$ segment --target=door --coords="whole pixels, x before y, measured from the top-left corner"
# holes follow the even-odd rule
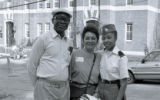
[[[7,22],[6,23],[6,39],[7,47],[9,47],[15,45],[14,31],[13,26],[14,28],[14,23],[10,21],[9,21]]]

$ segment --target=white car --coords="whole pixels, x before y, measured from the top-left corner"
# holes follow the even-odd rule
[[[153,50],[153,51],[146,55],[141,61],[142,62],[131,62],[133,63],[129,65],[129,75],[130,77],[128,79],[128,83],[132,83],[136,81],[137,80],[160,80],[160,50]]]

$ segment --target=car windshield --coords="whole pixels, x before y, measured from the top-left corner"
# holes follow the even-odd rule
[[[152,52],[144,58],[146,59],[144,60],[149,61],[160,61],[160,51],[155,51],[153,52]]]

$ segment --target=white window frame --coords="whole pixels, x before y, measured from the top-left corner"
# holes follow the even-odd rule
[[[128,21],[125,25],[125,41],[132,41],[133,39],[133,23],[129,22]],[[128,33],[130,35],[131,39],[128,39]],[[127,27],[131,26],[130,27],[130,28]],[[129,30],[128,31],[128,29],[129,29]]]
[[[42,34],[43,30],[43,24],[41,23],[37,23],[37,37],[38,37]]]
[[[75,0],[68,0],[68,7],[74,7],[74,3],[73,5],[74,1]],[[70,5],[71,1],[72,3],[73,6]]]
[[[50,30],[50,23],[45,23],[45,32],[49,32]]]
[[[28,4],[29,2],[25,0],[25,4],[27,5],[23,6],[26,8],[24,9],[30,9],[30,6]]]
[[[29,27],[29,23],[25,23],[24,27],[24,31],[25,35],[24,33],[25,37],[26,38],[30,38],[30,32]]]
[[[49,0],[46,0],[45,3],[45,7],[46,9],[50,9],[51,8],[51,4]],[[49,2],[49,7],[47,7],[47,6]]]
[[[10,7],[11,5],[11,1],[9,0],[7,2],[7,7]],[[12,8],[7,8],[10,10]]]
[[[37,0],[38,4],[37,2],[37,9],[42,9],[43,9],[43,2],[38,2],[41,0]],[[42,8],[40,6],[40,4],[42,4]]]
[[[53,0],[53,8],[58,8],[59,8],[59,4],[58,7],[56,7],[56,4],[57,2],[60,3],[59,0]]]
[[[126,0],[126,6],[130,6],[133,5],[133,0]],[[129,2],[131,2],[130,4]],[[129,3],[129,4],[128,4]]]

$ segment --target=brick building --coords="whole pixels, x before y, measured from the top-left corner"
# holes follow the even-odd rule
[[[53,9],[63,8],[67,9],[73,13],[73,17],[71,23],[67,32],[67,37],[77,37],[75,41],[77,47],[81,46],[80,40],[81,32],[86,23],[87,20],[92,18],[100,21],[100,26],[104,24],[108,24],[110,23],[115,24],[118,32],[118,39],[117,43],[118,47],[127,53],[143,54],[144,48],[147,46],[149,50],[160,47],[160,34],[158,33],[160,30],[160,21],[159,23],[160,15],[160,0],[0,0],[0,45],[7,46],[11,46],[15,44],[20,44],[24,41],[29,40],[32,42],[41,34],[46,34],[44,33],[48,31],[52,31],[51,14]],[[15,37],[15,43],[13,43],[14,39],[9,39]]]

